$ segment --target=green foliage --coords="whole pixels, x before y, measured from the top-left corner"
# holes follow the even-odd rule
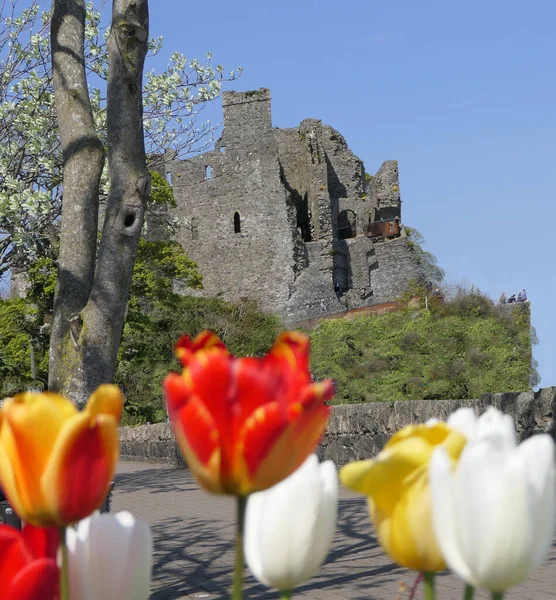
[[[202,289],[202,279],[194,262],[189,259],[180,245],[174,242],[149,242],[141,239],[133,276],[130,300],[118,360],[115,379],[125,390],[127,398],[123,423],[134,424],[160,422],[166,419],[162,390],[162,380],[169,370],[178,368],[173,353],[173,347],[179,337],[185,333],[193,336],[205,329],[212,329],[224,340],[232,352],[242,355],[256,355],[265,352],[273,342],[280,328],[278,319],[262,314],[253,302],[233,304],[217,299],[208,299],[177,295],[172,288],[173,281],[179,280],[190,289]]]
[[[164,204],[171,207],[176,207],[176,203],[172,187],[164,177],[157,171],[151,171],[152,190],[150,198],[150,202],[157,204]]]
[[[136,305],[147,300],[156,300],[163,301],[172,299],[172,280],[178,280],[188,287],[197,289],[202,288],[202,277],[196,269],[196,264],[188,258],[180,244],[172,241],[162,242],[154,242],[140,239],[132,281],[130,303]]]
[[[48,361],[48,354],[46,350],[49,341],[41,334],[37,324],[37,309],[22,299],[16,300],[0,300],[0,397],[10,396],[29,387],[38,388],[44,388],[47,377]],[[34,349],[36,369],[35,377],[33,377],[31,366],[31,343]]]
[[[53,309],[53,304],[57,278],[56,262],[54,258],[48,257],[39,257],[29,267],[27,274],[30,286],[27,296],[27,299],[36,305],[42,315],[51,313]]]
[[[246,301],[233,304],[217,299],[206,299],[178,295],[172,290],[173,282],[178,281],[190,289],[202,289],[202,279],[194,262],[189,259],[180,245],[174,242],[150,242],[142,239],[139,244],[132,282],[130,298],[116,370],[116,382],[125,389],[127,397],[123,422],[129,424],[164,421],[166,417],[162,393],[162,380],[169,370],[179,368],[173,356],[173,345],[184,332],[192,336],[205,329],[212,329],[223,339],[234,354],[260,356],[269,349],[281,329],[279,318],[262,314],[254,302]],[[42,259],[35,263],[30,271],[31,290],[27,300],[12,300],[0,301],[0,396],[7,396],[30,387],[44,387],[47,378],[48,360],[48,341],[45,327],[41,327],[51,311],[56,280],[56,265],[53,259]],[[36,380],[31,375],[31,341],[35,350],[36,366]]]
[[[135,425],[150,422],[158,422],[166,419],[162,389],[162,381],[169,370],[178,370],[179,366],[173,355],[173,347],[178,338],[185,333],[193,336],[205,329],[211,329],[219,335],[234,354],[245,356],[263,354],[270,348],[281,328],[279,318],[262,314],[255,303],[248,301],[232,304],[216,298],[198,298],[175,295],[171,298],[151,303],[142,314],[142,323],[126,321],[115,381],[123,387],[130,401],[126,405],[123,423]]]
[[[502,313],[480,292],[475,291],[448,302],[431,302],[429,311],[421,309],[407,309],[399,312],[362,317],[350,320],[337,319],[323,322],[312,333],[312,370],[318,378],[331,377],[337,382],[338,392],[335,403],[349,403],[414,399],[447,399],[476,398],[487,392],[522,391],[539,382],[532,360],[529,315],[526,305],[517,307],[510,317]]]

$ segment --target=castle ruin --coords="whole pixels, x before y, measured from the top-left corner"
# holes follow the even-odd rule
[[[273,128],[271,120],[271,97],[268,88],[250,92],[223,92],[224,130],[213,151],[185,160],[166,160],[164,173],[173,188],[176,207],[165,209],[167,218],[177,217],[180,223],[176,238],[203,275],[204,294],[234,301],[244,298],[255,299],[265,311],[278,313],[285,323],[293,323],[344,311],[393,301],[405,292],[409,281],[421,277],[419,266],[410,248],[401,220],[401,205],[397,161],[385,161],[374,177],[367,176],[362,161],[350,151],[342,134],[318,120],[306,119],[296,128]],[[149,232],[152,238],[162,235],[151,219]]]

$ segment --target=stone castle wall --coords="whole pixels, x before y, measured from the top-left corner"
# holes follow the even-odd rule
[[[292,272],[292,235],[285,198],[285,192],[281,184],[277,148],[270,122],[270,110],[267,95],[261,94],[247,98],[245,94],[226,94],[224,106],[227,126],[216,150],[187,160],[168,162],[165,167],[167,176],[172,185],[177,206],[172,215],[177,216],[183,224],[176,237],[190,258],[196,261],[202,275],[206,295],[223,297],[230,300],[249,298],[264,299],[264,305],[270,311],[279,312],[288,299],[288,289]]]
[[[421,423],[433,418],[444,420],[455,410],[463,406],[472,406],[479,415],[489,406],[493,405],[514,418],[520,439],[524,439],[540,432],[547,432],[556,438],[556,428],[553,416],[556,406],[556,386],[535,392],[487,394],[477,400],[406,401],[334,406],[326,433],[317,451],[321,459],[330,459],[340,466],[352,460],[368,458],[377,454],[392,434],[409,424]],[[139,461],[168,463],[179,466],[185,466],[168,423],[120,429],[120,450],[122,459]]]
[[[407,244],[401,237],[370,239],[369,233],[372,223],[386,220],[399,226],[401,205],[397,161],[386,161],[371,181],[367,181],[362,161],[350,151],[344,138],[334,129],[315,119],[306,119],[297,128],[281,129],[272,127],[270,90],[263,89],[253,92],[227,92],[223,94],[224,130],[213,151],[187,160],[166,160],[165,173],[172,185],[177,207],[166,211],[165,217],[178,219],[181,225],[176,237],[203,274],[204,294],[234,301],[245,297],[257,300],[263,309],[280,314],[286,324],[394,300],[404,292],[410,279],[417,279],[422,275]],[[154,239],[167,235],[151,220],[148,231]]]

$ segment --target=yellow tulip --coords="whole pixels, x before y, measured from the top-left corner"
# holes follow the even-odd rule
[[[118,428],[122,407],[122,394],[116,386],[102,385],[92,394],[85,409],[81,412],[65,397],[52,393],[23,393],[5,402],[0,412],[0,482],[8,500],[22,519],[36,526],[65,526],[88,516],[102,504],[115,471],[119,450]]]
[[[433,528],[428,476],[429,461],[434,450],[442,446],[453,460],[457,460],[467,442],[464,435],[442,422],[426,424],[406,427],[397,433],[388,441],[383,450],[375,459],[357,461],[344,466],[340,472],[341,481],[347,487],[368,496],[369,511],[377,533],[380,544],[393,561],[404,567],[426,572],[435,572],[445,569],[446,565],[436,541]]]

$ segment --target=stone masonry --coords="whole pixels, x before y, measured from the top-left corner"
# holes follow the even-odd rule
[[[444,420],[453,412],[463,406],[472,406],[478,415],[491,405],[514,417],[520,440],[540,432],[546,432],[556,438],[556,427],[553,416],[556,405],[556,386],[535,392],[487,394],[476,400],[440,400],[406,401],[341,405],[333,406],[330,421],[318,451],[321,459],[331,459],[339,466],[356,459],[370,458],[378,453],[392,434],[409,424],[423,423],[432,418]],[[120,449],[122,459],[136,461],[171,464],[181,466],[185,465],[168,423],[120,428]]]
[[[401,220],[401,205],[397,161],[386,161],[373,178],[367,176],[362,161],[350,151],[344,138],[334,129],[315,119],[304,120],[297,128],[281,129],[272,127],[270,90],[262,89],[251,92],[224,92],[223,97],[224,130],[213,151],[185,160],[165,160],[164,174],[172,185],[177,207],[164,209],[166,217],[179,220],[180,226],[176,238],[195,262],[203,276],[204,294],[233,301],[245,298],[256,299],[264,310],[279,314],[286,324],[361,307],[385,303],[396,299],[404,293],[410,280],[421,278],[421,272],[410,249]],[[150,236],[155,239],[163,234],[152,219],[149,225]]]

